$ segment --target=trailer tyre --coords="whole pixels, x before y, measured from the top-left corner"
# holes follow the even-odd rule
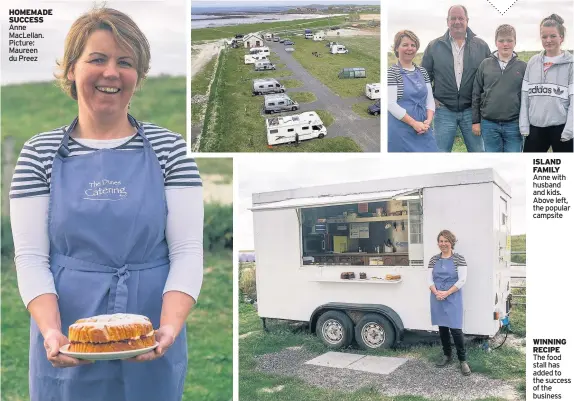
[[[332,310],[322,314],[317,321],[316,326],[316,331],[317,335],[328,348],[335,349],[349,346],[353,339],[353,324],[351,320],[344,312]]]
[[[379,314],[371,313],[363,316],[356,326],[355,329],[355,339],[360,348],[369,350],[370,349],[376,349],[389,348],[393,346],[395,342],[395,329],[392,323],[385,317]]]

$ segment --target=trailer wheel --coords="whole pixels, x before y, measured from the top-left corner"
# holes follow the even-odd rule
[[[336,349],[349,346],[353,339],[353,324],[350,318],[344,313],[340,311],[332,310],[324,313],[318,318],[316,325],[316,331],[317,335],[328,348]]]
[[[388,319],[380,314],[371,313],[363,316],[363,317],[358,323],[355,328],[355,338],[359,346],[363,349],[376,349],[389,348],[393,346],[395,342],[395,332],[394,327]]]

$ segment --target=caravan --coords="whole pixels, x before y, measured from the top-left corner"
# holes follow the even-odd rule
[[[262,61],[257,61],[254,63],[254,67],[255,71],[271,70],[275,70],[276,68],[275,64],[272,63],[268,60],[264,60]]]
[[[310,112],[306,112],[296,115],[281,117],[268,118],[266,121],[268,145],[275,145],[296,142],[316,138],[322,139],[328,133],[321,119],[315,111]]]
[[[365,90],[365,94],[369,99],[374,100],[379,99],[381,98],[380,87],[380,83],[375,83],[371,84],[366,84]]]
[[[299,109],[299,104],[291,99],[287,94],[282,93],[282,94],[265,95],[264,100],[264,110],[266,114],[270,113],[274,113],[286,111],[295,111]]]
[[[249,54],[251,55],[246,55],[244,56],[244,60],[245,64],[253,64],[258,61],[265,61],[263,60],[269,61],[269,58],[268,60],[267,56],[259,54]]]
[[[279,83],[276,79],[270,78],[264,79],[254,79],[253,82],[253,91],[252,89],[254,95],[260,95],[272,93],[281,93],[285,92],[285,87]]]
[[[269,47],[263,46],[265,47],[256,47],[250,48],[249,53],[251,55],[255,55],[255,54],[259,55],[268,56],[270,55],[270,52]]]
[[[272,41],[273,37],[273,34],[271,33],[266,33],[265,36],[265,40],[268,41]]]
[[[343,45],[335,44],[336,45],[332,45],[330,49],[331,54],[344,54],[348,53],[348,49]]]
[[[354,338],[362,349],[390,348],[403,337],[404,331],[437,331],[437,326],[432,326],[429,302],[429,260],[440,252],[437,247],[437,233],[446,228],[453,231],[459,239],[456,249],[468,262],[468,280],[462,289],[464,302],[464,334],[492,338],[506,322],[510,307],[510,253],[511,201],[510,188],[493,169],[482,169],[337,184],[253,194],[252,202],[254,242],[257,265],[256,273],[258,312],[264,323],[267,318],[306,322],[328,347],[337,348],[349,345]],[[445,207],[445,200],[456,200],[457,207]],[[355,167],[357,177],[362,173]]]
[[[325,36],[325,35],[324,31],[317,31],[313,36],[313,40],[316,41],[320,41],[324,40]]]

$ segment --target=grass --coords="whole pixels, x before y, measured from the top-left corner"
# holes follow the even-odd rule
[[[316,112],[322,120],[325,127],[329,127],[334,122],[334,118],[331,113],[325,110],[316,110]]]
[[[188,318],[187,325],[189,364],[185,384],[183,400],[187,401],[198,400],[213,401],[228,400],[232,398],[232,261],[230,250],[216,254],[205,254],[204,282],[198,303]],[[29,315],[22,302],[17,288],[15,268],[11,260],[5,259],[2,263],[2,359],[2,400],[28,400],[28,375]]]
[[[322,353],[328,351],[316,336],[305,332],[294,333],[287,324],[280,321],[268,321],[269,332],[263,332],[261,322],[254,307],[250,304],[240,303],[239,314],[239,334],[252,333],[239,340],[239,363],[240,367],[239,386],[241,400],[305,400],[309,399],[325,401],[337,399],[364,401],[435,401],[423,397],[406,395],[402,396],[387,397],[372,389],[365,388],[355,392],[343,392],[313,387],[300,379],[259,372],[255,368],[255,358],[260,355],[276,352],[292,346],[302,346],[311,352]],[[479,345],[469,343],[467,351],[471,367],[474,372],[479,372],[490,377],[512,381],[519,381],[525,378],[526,368],[525,354],[513,348],[506,347],[487,353],[482,350]],[[405,349],[372,351],[369,355],[416,358],[433,360],[441,353],[439,345],[432,346],[422,345]],[[282,391],[271,394],[261,393],[261,388],[271,388],[280,385],[284,386]],[[502,400],[495,398],[488,398],[479,401],[491,401]],[[524,386],[521,381],[516,387]]]
[[[52,81],[43,83],[33,83],[2,86],[1,94],[2,110],[1,132],[3,138],[10,136],[15,140],[15,149],[19,152],[25,141],[38,133],[48,131],[69,124],[77,115],[77,103],[67,96]],[[186,129],[186,77],[171,77],[166,76],[146,79],[141,90],[137,91],[132,100],[129,113],[141,121],[149,121],[181,134],[185,137]]]
[[[228,26],[208,28],[192,29],[191,38],[194,44],[198,41],[215,40],[225,38],[232,38],[237,34],[245,34],[253,32],[267,31],[277,31],[296,30],[304,32],[304,29],[311,28],[327,28],[330,26],[342,26],[345,22],[345,16],[338,16],[340,17],[323,18],[304,20],[285,21],[248,24],[244,24],[233,26]]]
[[[317,100],[317,98],[314,93],[310,92],[291,92],[290,91],[289,96],[292,100],[297,102],[300,103],[309,103],[313,102]]]
[[[330,54],[329,49],[325,46],[326,42],[307,40],[300,38],[294,39],[297,51],[293,53],[293,57],[310,73],[337,94],[342,97],[358,97],[364,95],[365,83],[380,82],[380,72],[381,68],[380,57],[380,35],[374,36],[348,37],[338,38],[338,42],[344,44],[349,50],[349,54]],[[365,67],[367,75],[367,79],[339,79],[338,74],[342,69],[350,67]],[[312,56],[311,52],[318,52],[323,55],[319,57]]]
[[[376,101],[362,101],[364,102],[355,103],[352,107],[353,112],[354,112],[360,116],[366,118],[377,118],[379,117],[373,115],[368,112],[368,107],[372,105]]]
[[[303,85],[304,85],[302,81],[294,79],[284,79],[286,80],[281,80],[281,83],[287,88],[294,88],[303,87]]]
[[[217,58],[215,55],[204,67],[201,71],[196,74],[191,81],[191,90],[192,96],[197,95],[203,95],[207,94],[209,88],[209,84],[214,73]]]
[[[291,145],[282,145],[268,149],[267,144],[265,118],[261,116],[262,96],[252,96],[252,80],[259,77],[280,77],[282,72],[290,76],[290,71],[281,71],[269,73],[252,73],[252,66],[243,64],[243,51],[228,49],[221,53],[219,66],[212,89],[206,114],[200,151],[235,152],[267,152],[271,151],[284,152],[337,152],[362,151],[357,144],[349,138],[327,138],[303,142],[299,146]]]
[[[200,174],[215,174],[220,175],[231,178],[233,177],[233,158],[204,158],[200,157],[195,159],[196,163],[197,163]]]

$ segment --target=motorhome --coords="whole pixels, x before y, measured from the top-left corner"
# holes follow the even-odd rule
[[[299,104],[291,99],[287,94],[275,94],[271,95],[265,95],[264,100],[264,109],[265,113],[276,113],[284,111],[295,111],[299,109]]]
[[[325,33],[322,31],[317,31],[313,36],[313,40],[316,41],[320,41],[324,40],[325,36]]]
[[[332,45],[330,49],[331,54],[344,54],[348,53],[348,49],[343,45]]]
[[[273,38],[273,34],[269,33],[266,33],[265,36],[265,40],[267,41],[271,41]]]
[[[511,191],[509,186],[492,168],[325,185],[253,194],[252,201],[254,240],[257,268],[256,273],[258,312],[263,321],[270,318],[306,322],[328,347],[336,348],[349,345],[354,338],[361,348],[373,349],[392,347],[406,331],[438,331],[431,323],[429,300],[428,267],[431,257],[440,253],[437,244],[437,234],[444,229],[450,229],[457,236],[456,252],[463,255],[469,267],[466,283],[461,289],[463,298],[463,332],[468,335],[492,337],[505,325],[510,308],[510,277]],[[456,200],[456,207],[447,207],[448,200]],[[357,168],[356,177],[362,172]]]
[[[380,99],[381,97],[381,87],[380,83],[374,83],[370,84],[366,84],[365,89],[365,94],[368,98],[373,100]]]
[[[296,142],[316,138],[324,138],[327,133],[327,130],[318,114],[313,111],[287,116],[270,118],[266,119],[267,135],[268,145],[275,145]]]
[[[262,61],[258,61],[254,63],[254,67],[255,71],[271,70],[275,70],[276,68],[275,64],[272,63],[268,60],[264,60]]]
[[[253,91],[252,91],[254,95],[262,95],[272,93],[281,93],[285,92],[285,87],[281,84],[276,79],[272,78],[267,78],[263,79],[254,79],[253,82]]]
[[[267,56],[260,54],[250,54],[244,56],[244,60],[245,64],[253,64],[258,61],[262,61],[269,60]]]
[[[263,46],[265,47],[254,47],[249,49],[249,54],[252,55],[256,54],[265,56],[269,56],[270,54],[270,52],[269,47]]]
[[[305,35],[305,39],[313,39],[314,35],[311,33],[306,33]]]

